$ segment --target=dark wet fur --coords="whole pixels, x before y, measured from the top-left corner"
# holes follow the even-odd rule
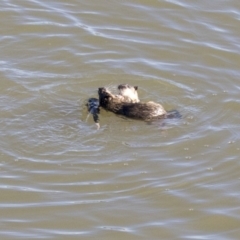
[[[110,111],[116,114],[135,119],[143,120],[147,122],[151,122],[158,119],[169,119],[180,118],[182,117],[178,110],[173,110],[166,112],[160,104],[153,102],[149,102],[145,103],[141,102],[135,102],[136,100],[139,101],[137,94],[129,97],[125,98],[121,98],[121,90],[125,88],[130,88],[131,86],[124,84],[117,86],[120,91],[120,95],[115,95],[110,92],[104,87],[98,89],[99,99],[95,98],[89,98],[89,99],[86,105],[88,109],[89,114],[93,115],[93,119],[97,126],[100,127],[99,122],[100,107],[104,108],[105,110]],[[137,86],[132,87],[137,91]]]
[[[98,95],[99,93],[99,100],[100,106],[109,111],[113,112],[117,114],[123,115],[127,117],[141,120],[150,121],[156,119],[166,118],[167,117],[167,113],[163,110],[163,114],[155,115],[157,114],[152,115],[156,110],[158,113],[159,106],[161,106],[156,103],[144,103],[140,102],[136,103],[131,103],[123,102],[112,95],[104,88],[99,88]]]

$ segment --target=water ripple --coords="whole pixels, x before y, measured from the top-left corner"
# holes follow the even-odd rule
[[[0,235],[8,239],[29,238],[84,238],[110,239],[114,238],[139,239],[238,239],[239,213],[239,113],[239,55],[239,10],[235,0],[227,1],[217,5],[213,2],[205,1],[196,2],[172,0],[148,2],[118,1],[101,2],[97,1],[21,1],[3,0],[0,11],[3,24],[0,37],[1,49],[0,72],[1,76],[0,105],[1,140],[0,145],[1,196],[0,205],[2,229]],[[160,103],[168,110],[177,109],[182,115],[181,119],[160,121],[152,124],[123,118],[102,110],[100,116],[101,129],[97,130],[91,117],[86,123],[87,112],[86,101],[89,97],[97,97],[98,88],[104,86],[116,86],[121,83],[137,84],[139,96],[142,101],[155,101]]]

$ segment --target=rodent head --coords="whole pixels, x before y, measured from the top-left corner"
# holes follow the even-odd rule
[[[124,97],[127,102],[135,103],[140,101],[138,97],[138,91],[137,93],[138,87],[139,86],[132,86],[128,84],[121,84],[118,86],[119,94]]]
[[[104,106],[110,102],[113,97],[113,95],[109,92],[108,92],[106,88],[102,87],[98,89],[99,101],[101,106]]]

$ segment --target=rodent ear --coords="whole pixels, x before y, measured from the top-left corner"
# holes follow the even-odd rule
[[[135,90],[138,90],[138,86],[134,86]]]
[[[102,87],[98,89],[98,93],[101,94],[102,94],[106,91],[105,88]]]

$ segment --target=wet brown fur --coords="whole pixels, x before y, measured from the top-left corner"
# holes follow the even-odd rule
[[[120,84],[118,87],[120,97],[121,95],[123,99],[123,102],[127,102],[134,103],[140,102],[138,95],[137,89],[138,91],[138,86],[132,86],[128,84]]]
[[[99,99],[99,103],[105,110],[131,118],[136,119],[147,121],[164,118],[167,116],[167,113],[161,105],[157,103],[153,102],[148,102],[144,103],[139,101],[138,96],[134,91],[134,95],[131,94],[131,91],[124,92],[124,90],[122,94],[121,90],[124,88],[124,84],[118,86],[119,91],[119,95],[115,95],[103,87],[98,90]],[[133,89],[137,92],[137,87],[131,87],[129,84],[126,88],[134,90]]]

